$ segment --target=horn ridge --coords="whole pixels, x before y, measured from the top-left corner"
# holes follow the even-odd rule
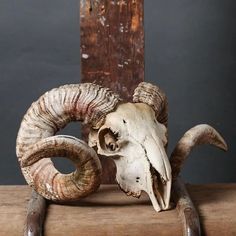
[[[152,107],[155,112],[157,121],[163,124],[167,127],[168,119],[167,107],[168,105],[166,96],[162,90],[159,87],[146,82],[141,82],[135,90],[133,96],[133,102],[137,103],[142,102],[140,103],[145,103],[150,106]]]
[[[36,143],[32,148],[25,152],[20,162],[21,167],[26,179],[27,183],[33,187],[37,192],[49,200],[60,201],[67,201],[76,200],[87,195],[92,191],[94,191],[99,187],[101,178],[101,164],[95,151],[84,142],[71,136],[59,135],[61,136],[54,136],[43,139]],[[70,174],[63,174],[54,168],[53,163],[45,158],[51,157],[66,157],[74,163],[76,170]],[[45,178],[41,178],[42,174]]]
[[[70,121],[82,121],[94,128],[101,126],[104,121],[106,114],[114,110],[120,101],[120,97],[109,89],[90,83],[76,84],[64,85],[49,91],[42,95],[37,101],[33,102],[23,118],[18,133],[16,143],[16,153],[26,181],[37,190],[41,194],[47,198],[63,200],[63,196],[69,196],[75,199],[88,193],[96,189],[98,184],[94,174],[95,172],[100,182],[100,162],[97,164],[97,155],[93,154],[87,144],[82,143],[78,140],[72,142],[73,138],[67,136],[61,137],[53,137],[57,131],[65,127]],[[61,156],[65,155],[68,158],[87,155],[91,158],[86,165],[90,169],[83,169],[83,174],[77,170],[69,175],[63,175],[56,170],[52,162],[49,158],[56,155]],[[84,193],[77,193],[79,188],[83,189]],[[76,150],[76,155],[68,149]],[[79,175],[83,180],[77,179]],[[67,193],[62,191],[71,191],[71,193]],[[65,189],[62,188],[64,183]],[[74,187],[77,185],[81,187]]]

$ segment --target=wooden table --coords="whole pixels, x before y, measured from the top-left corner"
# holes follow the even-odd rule
[[[176,210],[171,210],[159,213],[155,213],[145,193],[140,199],[128,197],[115,185],[102,185],[98,192],[79,202],[70,206],[50,204],[48,209],[44,232],[45,236],[70,236],[99,235],[103,236],[108,235],[144,235],[148,236],[157,235],[182,235],[182,226]],[[225,236],[236,235],[236,184],[213,184],[209,185],[186,185],[193,201],[199,212],[203,230],[205,235],[215,235]],[[0,236],[8,235],[12,236],[19,235],[23,235],[23,231],[26,214],[26,208],[31,194],[31,189],[27,186],[0,186]]]

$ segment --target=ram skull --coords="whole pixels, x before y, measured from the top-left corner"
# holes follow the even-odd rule
[[[199,144],[209,143],[226,150],[227,146],[222,137],[211,127],[207,125],[199,125],[189,130],[180,140],[171,156],[170,163],[166,153],[167,141],[167,100],[165,95],[157,86],[142,82],[135,90],[133,97],[133,103],[126,103],[121,100],[118,95],[106,88],[93,84],[65,85],[47,92],[31,105],[23,119],[17,137],[16,151],[23,175],[30,186],[47,199],[58,201],[72,201],[80,199],[97,190],[101,182],[102,169],[97,153],[113,159],[117,168],[116,179],[122,190],[128,195],[139,197],[142,191],[147,192],[156,211],[169,209],[170,203],[171,183],[178,175],[185,160],[193,147]],[[74,137],[55,134],[71,121],[81,121],[90,126],[89,145]],[[59,156],[68,158],[75,163],[76,169],[72,174],[61,174],[54,166],[50,158]]]
[[[171,168],[164,148],[167,142],[166,133],[166,127],[157,121],[153,109],[148,105],[141,103],[126,103],[120,105],[115,112],[109,113],[106,117],[104,125],[100,128],[98,132],[90,136],[90,146],[96,146],[98,154],[109,157],[112,157],[115,162],[117,169],[116,178],[118,183],[121,188],[127,195],[131,195],[135,197],[139,197],[142,190],[148,193],[154,207],[158,211],[166,209],[169,207],[170,192],[171,186]]]

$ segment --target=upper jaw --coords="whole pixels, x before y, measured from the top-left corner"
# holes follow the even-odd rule
[[[153,170],[152,180],[152,188],[149,194],[150,199],[155,210],[157,211],[166,210],[170,208],[170,201],[171,185],[172,181],[171,180],[163,181],[161,178],[160,174],[155,170]]]
[[[169,179],[164,181],[161,176],[152,166],[143,156],[136,157],[131,160],[127,161],[127,157],[121,156],[120,158],[114,159],[117,167],[117,171],[116,178],[119,185],[122,190],[129,196],[140,197],[142,191],[144,191],[148,194],[154,208],[158,212],[162,210],[165,210],[169,208],[170,195],[171,189],[171,177],[169,172]]]

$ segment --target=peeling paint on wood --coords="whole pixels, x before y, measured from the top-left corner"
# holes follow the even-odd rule
[[[119,93],[125,100],[130,100],[134,89],[138,83],[144,80],[144,41],[143,18],[143,0],[115,0],[117,1],[99,0],[94,1],[88,0],[82,0],[80,6],[80,13],[81,41],[81,55],[89,55],[89,57],[82,56],[81,60],[82,68],[82,82],[95,82],[98,84],[106,86]]]

